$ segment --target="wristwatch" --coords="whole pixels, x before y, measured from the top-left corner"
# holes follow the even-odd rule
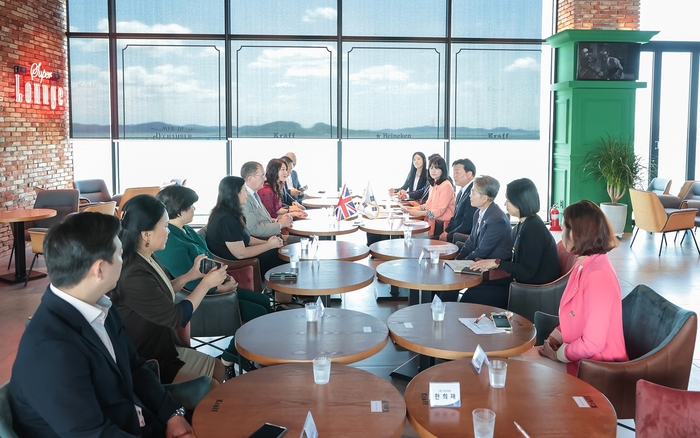
[[[496,268],[500,268],[499,267],[501,263],[501,259],[497,259],[499,258],[495,259],[496,267]]]
[[[184,417],[186,412],[184,407],[179,407],[181,408],[176,409],[176,411],[172,414],[170,418],[172,418],[176,416]]]

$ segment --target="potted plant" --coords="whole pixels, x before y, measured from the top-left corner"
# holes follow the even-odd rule
[[[605,138],[601,138],[598,147],[585,157],[583,170],[584,174],[594,177],[598,180],[605,180],[611,203],[601,203],[601,208],[611,222],[616,236],[621,237],[625,228],[627,216],[627,205],[618,203],[627,190],[640,184],[644,168],[641,157],[634,152],[634,145],[632,140],[622,140],[609,135]]]

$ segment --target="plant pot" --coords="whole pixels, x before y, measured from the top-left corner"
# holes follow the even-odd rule
[[[601,209],[611,223],[615,234],[618,238],[622,237],[626,223],[627,217],[627,204],[614,204],[607,202],[600,204]]]

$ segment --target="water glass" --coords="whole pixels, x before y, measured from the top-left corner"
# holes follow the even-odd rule
[[[409,213],[405,212],[403,214],[403,222],[405,223],[409,221],[410,217]]]
[[[404,232],[404,243],[409,244],[411,244],[412,235],[412,231],[410,228],[406,228],[403,232]]]
[[[500,360],[491,360],[489,366],[489,377],[490,385],[494,388],[503,388],[506,382],[507,368],[507,362]]]
[[[306,317],[307,322],[317,322],[318,320],[318,316],[319,310],[318,305],[314,302],[312,303],[306,303],[305,305]]]
[[[394,220],[393,213],[389,213],[388,220],[388,224],[390,229],[393,229],[394,225]]]
[[[496,414],[492,410],[483,408],[473,410],[472,414],[473,418],[474,434],[475,438],[493,438],[495,425]]]
[[[431,304],[433,321],[438,322],[440,322],[444,321],[445,315],[445,304],[441,302],[439,303],[435,303]]]
[[[314,382],[319,385],[324,385],[328,383],[330,379],[331,359],[327,357],[320,357],[313,359],[313,368]]]
[[[307,252],[309,247],[309,239],[307,238],[302,238],[300,239],[300,243],[301,251],[303,252]]]
[[[439,263],[440,255],[440,251],[437,251],[434,250],[430,251],[430,258],[431,264],[435,264],[434,265]]]
[[[298,266],[300,259],[299,255],[291,255],[290,258],[290,268],[294,271],[298,270]]]

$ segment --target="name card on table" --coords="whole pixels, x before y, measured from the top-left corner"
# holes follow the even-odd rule
[[[430,407],[457,407],[461,406],[460,393],[460,382],[448,382],[444,383],[434,382],[430,382],[429,387]]]
[[[486,363],[486,365],[489,365],[489,361],[487,356],[483,349],[478,344],[472,358],[472,364],[479,374],[483,363]]]
[[[309,411],[306,418],[303,429],[301,433],[300,438],[318,438],[318,433],[317,428],[313,419],[311,412]]]

